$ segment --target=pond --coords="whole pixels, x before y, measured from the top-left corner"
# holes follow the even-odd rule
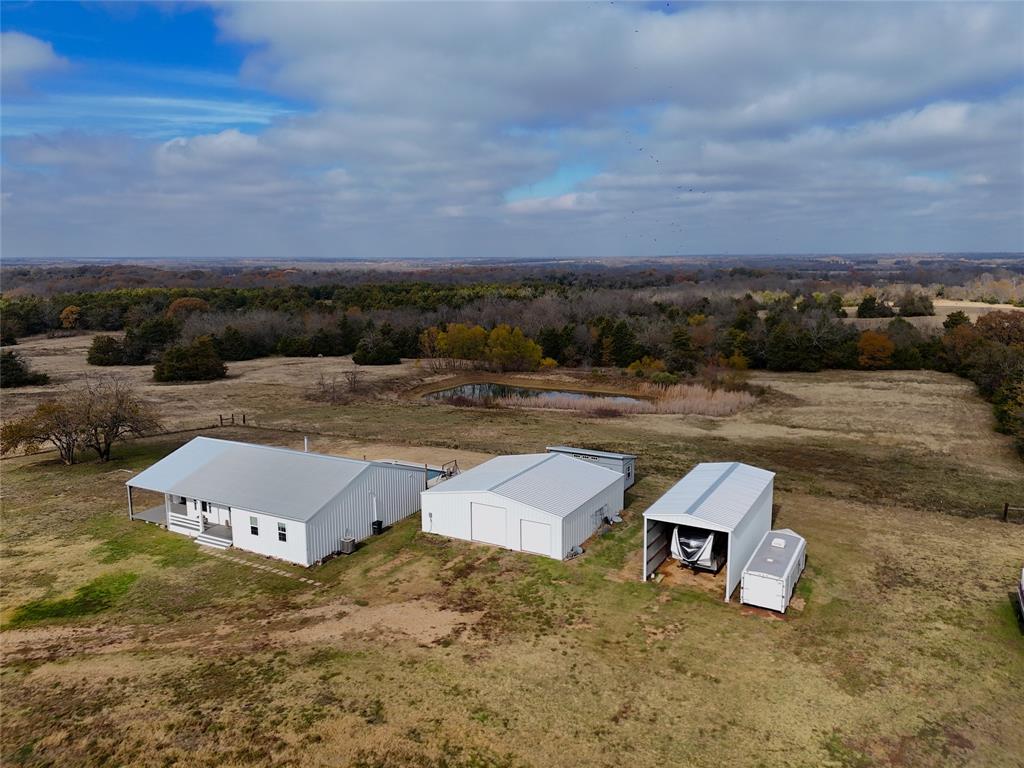
[[[454,387],[430,393],[423,397],[432,400],[448,401],[459,398],[480,402],[503,397],[520,397],[535,398],[538,406],[543,406],[545,400],[564,399],[592,400],[596,399],[617,404],[636,404],[642,400],[629,396],[582,392],[578,391],[537,389],[488,382],[462,384]]]

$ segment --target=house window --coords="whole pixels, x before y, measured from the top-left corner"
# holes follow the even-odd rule
[[[277,523],[278,540],[281,542],[286,542],[287,538],[286,525],[283,523]]]
[[[627,473],[626,471],[627,478],[631,478],[632,476],[633,469],[632,465],[627,465]]]
[[[208,502],[202,500],[201,505],[201,511],[204,513],[208,512]]]
[[[249,520],[250,528],[251,535],[255,536],[259,536],[258,521],[255,516],[250,516]]]

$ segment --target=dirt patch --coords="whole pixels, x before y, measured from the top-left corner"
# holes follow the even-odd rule
[[[415,600],[407,602],[369,606],[361,606],[346,600],[301,611],[295,617],[302,625],[294,629],[272,632],[271,638],[283,643],[311,645],[332,643],[346,637],[360,635],[379,644],[388,645],[400,640],[411,640],[420,645],[431,645],[472,626],[482,617],[483,612],[461,612],[443,608],[428,600]]]

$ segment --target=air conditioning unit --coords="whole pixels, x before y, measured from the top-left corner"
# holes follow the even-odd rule
[[[340,549],[341,554],[346,554],[346,555],[354,553],[356,548],[356,542],[354,538],[351,537],[341,538]]]

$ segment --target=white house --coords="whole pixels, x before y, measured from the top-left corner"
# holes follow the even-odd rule
[[[621,473],[556,453],[499,456],[421,493],[422,531],[450,537],[492,544],[514,550],[543,555],[560,560],[594,533],[604,520],[623,510],[624,477]]]
[[[223,548],[232,546],[309,567],[341,549],[343,539],[363,540],[371,535],[374,521],[386,527],[418,511],[421,491],[427,486],[427,468],[391,462],[357,460],[199,436],[127,481],[130,517],[164,525],[170,530],[194,537],[202,544]],[[137,514],[133,510],[133,488],[164,494],[164,504]]]
[[[583,460],[588,461],[619,472],[623,474],[625,479],[624,487],[627,489],[635,483],[635,468],[637,456],[633,454],[604,451],[600,450],[567,446],[547,446],[546,451],[554,453],[559,453]]]
[[[729,600],[741,578],[742,571],[772,524],[773,487],[774,473],[741,463],[700,463],[644,512],[644,581],[654,575],[661,563],[671,556],[689,565],[716,571],[725,566],[725,601]]]

